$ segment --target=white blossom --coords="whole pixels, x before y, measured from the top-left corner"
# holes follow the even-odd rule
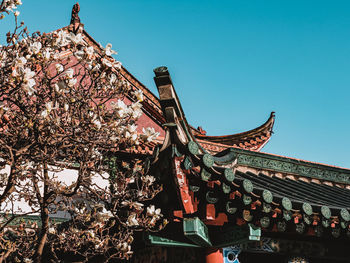
[[[143,100],[143,93],[139,88],[137,91],[136,89],[133,93],[133,94],[139,102],[142,102]]]
[[[64,30],[60,30],[57,34],[57,38],[56,36],[54,44],[60,46],[64,46],[68,44],[69,44],[70,38],[69,39],[69,34],[65,31]]]
[[[102,64],[108,67],[112,67],[113,66],[112,62],[108,59],[106,58],[102,58],[101,60]]]
[[[74,70],[71,68],[70,68],[66,70],[65,74],[68,79],[72,79],[74,75]]]
[[[35,72],[31,71],[29,68],[25,68],[23,71],[24,75],[23,78],[23,82],[22,86],[23,90],[29,94],[30,95],[32,95],[35,91],[34,87],[36,83],[34,79],[32,78],[35,76]]]
[[[55,65],[55,66],[57,73],[59,73],[63,72],[64,68],[63,65],[62,65],[58,63],[58,64]]]
[[[101,67],[101,65],[100,64],[96,64],[94,67],[94,69],[93,67],[91,71],[94,72],[99,71]]]
[[[136,213],[131,213],[128,218],[127,221],[127,225],[130,226],[138,226],[139,224],[138,220],[136,218],[137,214],[136,216]]]
[[[44,60],[47,60],[45,61],[49,60],[51,55],[50,50],[48,47],[47,49],[45,49],[42,53]]]
[[[79,33],[75,35],[75,34],[71,32],[69,36],[70,40],[75,44],[79,44],[82,43],[83,39],[83,37],[81,33]]]
[[[67,112],[69,109],[69,105],[67,104],[64,105],[64,110]]]
[[[135,133],[137,128],[138,127],[134,124],[130,125],[129,124],[127,128],[130,133]]]
[[[110,48],[112,48],[112,44],[108,43],[106,46],[105,51],[104,49],[104,53],[108,56],[110,56],[114,54],[116,54],[118,53]]]
[[[82,60],[83,59],[85,54],[83,50],[80,50],[74,53],[74,55],[80,60]]]
[[[90,47],[85,47],[85,48],[84,50],[87,55],[88,58],[91,59],[93,58],[94,54],[94,50],[92,46],[88,46]]]
[[[77,83],[77,79],[73,78],[74,79],[69,79],[68,84],[67,83],[68,87],[71,87],[69,88],[75,87],[73,86]]]
[[[159,132],[155,132],[155,129],[152,127],[147,127],[146,129],[144,128],[142,129],[143,133],[141,136],[145,141],[150,142],[157,138],[158,137],[160,133]]]
[[[48,230],[49,233],[52,234],[56,234],[56,229],[54,227],[50,227]]]
[[[27,63],[27,59],[24,57],[18,57],[20,58],[16,58],[15,61],[15,66],[18,67],[22,67]]]
[[[31,44],[30,43],[30,48],[29,48],[31,52],[35,54],[39,53],[40,50],[42,46],[41,42],[35,42]]]
[[[99,120],[95,119],[94,121],[93,119],[93,124],[95,125],[97,129],[100,129],[102,126],[101,122]]]
[[[148,185],[152,185],[155,181],[155,177],[148,175],[144,176],[141,176],[141,180]]]

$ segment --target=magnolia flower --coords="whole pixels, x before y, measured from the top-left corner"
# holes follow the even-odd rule
[[[24,75],[23,78],[23,82],[22,87],[24,91],[28,93],[28,95],[32,95],[35,91],[34,87],[36,83],[34,79],[32,78],[35,76],[35,72],[31,71],[29,68],[25,68],[23,71]]]
[[[64,91],[66,87],[66,85],[64,81],[59,81],[59,82],[54,84],[54,88],[56,92],[60,94],[61,93],[63,92],[61,91]]]
[[[126,242],[122,242],[124,243],[118,243],[116,247],[117,249],[122,251],[125,252],[129,252],[131,250],[131,246]]]
[[[136,213],[131,213],[128,218],[127,221],[127,225],[130,226],[138,226],[139,224],[137,219],[136,218],[137,214],[136,216]]]
[[[142,104],[138,101],[131,104],[131,106],[132,110],[141,110],[142,106]]]
[[[68,68],[70,69],[66,70],[65,75],[66,73],[66,78],[71,79],[72,79],[74,75],[74,70],[72,68]]]
[[[22,1],[20,0],[15,0],[15,4],[18,5],[22,5]]]
[[[68,87],[71,87],[69,88],[75,87],[73,86],[77,83],[77,79],[73,78],[74,79],[69,79],[68,84],[67,83]]]
[[[113,84],[117,79],[117,76],[116,75],[112,73],[110,76],[109,82],[111,83],[109,84]]]
[[[0,112],[3,111],[8,111],[9,109],[10,108],[6,107],[4,103],[0,102]],[[0,160],[1,162],[1,157]]]
[[[99,71],[101,67],[101,65],[100,64],[96,64],[94,67],[94,69],[93,67],[91,71],[94,72]]]
[[[152,185],[155,181],[155,177],[148,175],[144,176],[141,176],[141,180],[148,185]]]
[[[39,53],[40,50],[42,46],[41,42],[35,42],[31,44],[30,45],[29,49],[32,53],[36,54]]]
[[[146,129],[144,128],[142,129],[143,133],[141,136],[145,141],[150,142],[158,137],[160,133],[159,132],[155,132],[155,129],[152,127],[147,127]]]
[[[91,59],[93,58],[94,54],[94,50],[92,46],[88,46],[90,47],[85,47],[84,50],[87,55],[88,58]]]
[[[69,36],[70,40],[75,44],[77,45],[78,44],[82,43],[83,39],[83,37],[81,33],[80,33],[76,35],[72,32],[71,32]]]
[[[133,119],[137,119],[141,117],[143,113],[142,110],[137,108],[138,109],[133,110],[132,113],[132,117]]]
[[[20,12],[19,11],[15,11],[14,14],[16,17],[19,16]]]
[[[162,216],[161,213],[161,209],[159,208],[157,209],[156,210],[154,205],[150,205],[152,206],[147,207],[147,211],[146,212],[148,216],[150,216],[154,217],[158,219]]]
[[[132,133],[136,132],[137,126],[134,124],[130,125],[129,124],[127,128],[130,133]]]
[[[74,55],[80,60],[82,60],[83,59],[85,54],[83,50],[80,50],[74,53]]]
[[[64,110],[67,112],[69,109],[69,105],[67,104],[64,105]]]
[[[112,54],[116,54],[118,53],[110,48],[112,48],[112,44],[108,43],[106,46],[105,51],[104,49],[104,53],[108,56],[111,56]]]
[[[18,67],[22,67],[27,63],[27,59],[23,57],[18,57],[20,58],[16,58],[15,62],[15,66]]]
[[[140,103],[141,102],[143,101],[143,92],[142,91],[138,89],[139,90],[136,90],[132,93]]]
[[[64,46],[68,44],[70,40],[69,38],[69,34],[65,31],[64,30],[60,30],[57,34],[57,36],[55,40],[55,45]]]
[[[112,67],[113,66],[112,62],[108,59],[104,58],[101,59],[102,64],[108,67]]]
[[[93,121],[94,126],[95,125],[98,130],[102,127],[102,125],[100,121],[96,119],[94,120]]]
[[[135,208],[135,209],[140,211],[142,210],[144,205],[142,203],[129,201],[123,201],[120,203],[124,206],[129,206],[131,208]]]
[[[110,103],[117,109],[121,109],[125,110],[127,109],[127,105],[121,100],[119,98],[116,104],[114,102]]]
[[[94,234],[93,230],[88,230],[87,233],[88,233],[90,237],[94,238],[95,236],[95,232]]]
[[[51,112],[53,108],[53,102],[51,101],[45,104],[45,110],[42,111],[41,115],[45,120]]]
[[[54,227],[50,227],[48,230],[49,233],[51,234],[55,234],[56,233],[56,229]]]
[[[35,72],[33,71],[29,68],[25,68],[23,71],[24,76],[23,81],[27,81],[35,76]]]
[[[50,59],[51,54],[50,53],[50,49],[48,48],[44,50],[42,54],[44,59],[45,61],[46,59],[46,61]]]
[[[114,61],[113,63],[113,67],[119,69],[121,69],[122,63],[118,61]]]
[[[57,71],[57,73],[59,73],[63,72],[64,68],[63,65],[59,64],[56,64],[55,67]]]
[[[137,133],[131,133],[128,131],[126,131],[125,134],[125,138],[130,140],[131,141],[136,142],[138,137]]]

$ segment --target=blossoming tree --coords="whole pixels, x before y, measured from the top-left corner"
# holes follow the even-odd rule
[[[131,248],[134,230],[156,230],[162,228],[166,222],[159,220],[162,216],[159,210],[149,202],[162,188],[154,182],[154,177],[148,174],[142,160],[120,158],[120,153],[127,153],[129,149],[140,143],[147,143],[158,136],[152,128],[144,129],[142,134],[137,132],[136,122],[142,113],[140,101],[144,98],[141,91],[133,91],[119,72],[121,64],[110,56],[115,54],[110,43],[99,52],[87,44],[80,32],[66,29],[48,34],[35,33],[30,36],[24,24],[17,21],[19,13],[15,8],[21,4],[21,0],[3,0],[0,7],[1,14],[13,14],[15,18],[15,29],[7,34],[7,42],[0,50],[0,205],[1,211],[0,234],[0,261],[37,262],[47,261],[57,262],[68,257],[83,261],[87,261],[97,257],[105,261],[110,261],[116,258],[128,258],[132,253]],[[38,224],[18,223],[17,218],[30,214],[38,214],[40,219]],[[49,216],[64,213],[65,223],[54,224]],[[134,98],[133,103],[125,103],[124,96],[131,93]]]

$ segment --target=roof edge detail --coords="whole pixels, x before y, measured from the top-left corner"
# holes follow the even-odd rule
[[[266,122],[260,126],[254,129],[248,131],[230,135],[216,136],[209,136],[201,134],[195,134],[195,137],[202,140],[214,143],[218,143],[224,145],[231,146],[235,146],[243,149],[255,151],[260,151],[264,147],[271,137],[273,130],[274,123],[275,119],[275,112],[271,112],[270,116]]]

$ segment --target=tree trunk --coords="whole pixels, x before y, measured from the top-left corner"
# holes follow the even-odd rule
[[[41,263],[42,261],[42,256],[45,244],[46,244],[47,237],[49,226],[49,220],[48,199],[48,185],[49,179],[48,174],[47,163],[44,162],[43,165],[44,185],[43,198],[42,198],[40,203],[41,209],[41,219],[42,225],[40,235],[34,257],[34,261],[37,263]],[[37,193],[38,199],[40,199],[40,193],[38,190]]]
[[[49,215],[48,208],[46,207],[44,208],[43,208],[41,212],[41,216],[42,226],[39,239],[38,242],[37,249],[36,249],[34,258],[36,263],[41,263],[43,251],[44,247],[46,242],[49,225]]]

